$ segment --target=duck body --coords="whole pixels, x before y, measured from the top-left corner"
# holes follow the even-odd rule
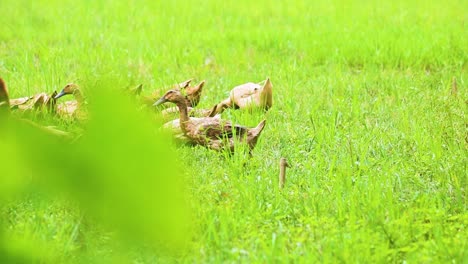
[[[245,108],[253,106],[263,108],[267,110],[272,106],[271,85],[262,86],[258,84],[254,83],[245,83],[247,84],[240,85],[234,88],[230,93],[230,99],[234,106],[240,108]],[[269,79],[265,81],[271,84]]]
[[[239,141],[247,144],[250,151],[256,146],[257,140],[256,140],[263,129],[265,124],[265,119],[255,128],[249,128],[239,125],[235,125],[228,121],[214,118],[202,118],[202,120],[195,122],[191,121],[185,123],[186,129],[185,136],[196,144],[204,146],[217,151],[228,150],[230,152],[234,152],[235,146]],[[183,131],[182,125],[181,127]]]
[[[78,112],[79,104],[76,100],[71,100],[73,101],[68,101],[58,104],[56,108],[56,112],[59,116],[72,119],[76,117]]]
[[[163,128],[170,132],[171,132],[178,143],[192,145],[196,144],[186,136],[182,130],[180,123],[180,119],[174,119],[174,120],[167,122],[163,125]],[[191,122],[196,123],[194,124],[203,122],[204,118],[191,117]],[[221,115],[216,115],[218,116],[213,117],[211,118],[219,119]]]
[[[215,114],[221,113],[224,109],[228,108],[241,109],[247,109],[260,108],[266,110],[272,107],[272,84],[269,78],[263,82],[263,85],[251,82],[236,86],[231,91],[229,97],[218,104],[217,111]]]

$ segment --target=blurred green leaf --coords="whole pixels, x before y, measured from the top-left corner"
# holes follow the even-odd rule
[[[176,249],[183,246],[189,230],[188,213],[184,195],[184,186],[176,157],[170,147],[170,138],[160,132],[158,125],[144,112],[137,112],[134,105],[128,99],[114,93],[101,82],[99,89],[95,89],[95,93],[90,106],[90,117],[86,131],[79,140],[74,143],[47,133],[28,123],[11,118],[2,128],[0,145],[1,149],[0,160],[9,162],[2,162],[2,173],[0,179],[0,188],[3,198],[13,195],[28,185],[38,186],[51,193],[64,193],[80,203],[86,213],[100,220],[107,226],[130,241],[148,243],[152,245],[165,245],[165,249]]]

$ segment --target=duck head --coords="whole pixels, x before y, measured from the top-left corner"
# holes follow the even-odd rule
[[[153,106],[157,106],[162,104],[166,102],[171,102],[177,104],[181,103],[185,103],[185,96],[178,90],[173,90],[175,89],[167,91],[159,100],[157,100],[153,105]]]
[[[66,95],[71,94],[75,95],[80,93],[79,87],[77,84],[71,83],[65,86],[60,93],[55,96],[54,99],[57,99],[61,97]]]

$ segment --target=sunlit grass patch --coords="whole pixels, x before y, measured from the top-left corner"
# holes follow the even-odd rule
[[[468,258],[466,205],[467,167],[466,15],[467,1],[429,2],[416,1],[369,2],[337,1],[261,1],[193,2],[150,1],[130,2],[102,1],[18,1],[0,0],[0,76],[8,82],[11,98],[62,89],[67,82],[79,83],[86,98],[89,119],[82,121],[67,120],[53,115],[29,115],[24,117],[44,126],[52,126],[72,133],[73,140],[57,139],[19,121],[5,130],[5,120],[0,120],[0,198],[2,202],[0,258],[19,260],[45,262],[116,262],[275,262],[462,262]],[[160,131],[161,122],[154,108],[140,106],[123,90],[143,83],[143,96],[187,79],[206,80],[199,108],[208,109],[228,96],[233,87],[248,82],[258,82],[271,77],[273,85],[273,107],[268,111],[245,112],[228,108],[222,115],[223,119],[252,128],[265,118],[267,123],[251,158],[243,150],[230,155],[195,146],[173,145],[169,136]],[[279,159],[285,156],[290,164],[284,189],[278,190]],[[175,250],[168,253],[158,249],[162,238],[173,239]],[[21,114],[12,112],[13,120],[21,118]]]

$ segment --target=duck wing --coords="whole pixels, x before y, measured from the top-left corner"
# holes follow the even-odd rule
[[[249,129],[246,127],[238,125],[234,125],[230,122],[216,118],[208,118],[201,122],[195,125],[195,134],[202,135],[206,138],[209,139],[232,138],[234,137],[241,137],[248,133]]]

